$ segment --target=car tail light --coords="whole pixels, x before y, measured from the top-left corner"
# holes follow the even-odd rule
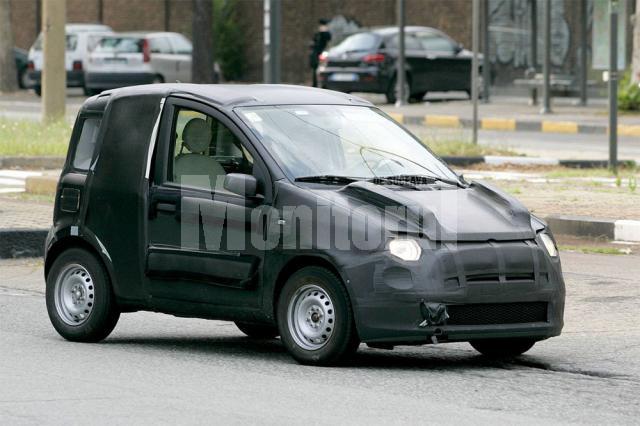
[[[75,71],[80,71],[84,68],[83,67],[82,61],[74,61],[72,65],[72,69]]]
[[[322,64],[326,64],[328,61],[328,52],[325,51],[318,55],[319,63]]]
[[[368,63],[381,63],[385,61],[386,59],[385,55],[380,53],[376,53],[378,54],[370,54],[366,55],[363,59],[363,62]]]
[[[142,44],[143,62],[148,63],[146,62],[150,62],[150,49],[149,42],[147,39],[143,39]]]
[[[33,61],[29,61],[27,65],[27,69],[31,71],[35,70],[35,66]]]

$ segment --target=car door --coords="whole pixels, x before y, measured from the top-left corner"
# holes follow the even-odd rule
[[[192,56],[192,44],[187,38],[180,34],[172,34],[170,37],[177,69],[177,80],[181,82],[191,82]]]
[[[426,91],[428,66],[426,55],[421,45],[414,32],[405,32],[405,54],[407,71],[410,75],[411,81],[411,88],[412,94],[418,93]],[[398,35],[396,34],[387,41],[389,49],[398,52],[399,46]]]
[[[252,174],[257,178],[259,190],[267,185],[268,175],[265,167],[246,138],[229,119],[217,110],[192,101],[170,98],[164,106],[152,181],[149,191],[149,207],[146,273],[151,297],[230,306],[258,306],[261,299],[260,287],[264,253],[261,243],[266,230],[267,209],[261,196],[247,198],[224,190],[225,176],[230,173]]]
[[[429,86],[427,90],[434,91],[468,90],[470,79],[470,57],[465,56],[457,44],[450,39],[446,35],[435,32],[420,32],[415,35],[423,47],[428,63],[428,74]]]
[[[155,73],[161,75],[165,82],[170,83],[176,82],[178,79],[178,74],[177,69],[178,65],[170,42],[167,36],[161,35],[163,36],[153,36],[148,39],[151,56],[150,58],[152,67]]]

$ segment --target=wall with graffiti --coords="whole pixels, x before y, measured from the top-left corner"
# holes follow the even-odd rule
[[[537,70],[541,69],[544,52],[544,2],[540,0],[489,0],[490,30],[490,58],[496,70],[496,84],[504,84],[522,76],[525,70],[532,67],[531,58],[532,4],[536,1],[535,9],[537,20]],[[552,0],[551,5],[551,61],[554,72],[573,74],[576,70],[576,65],[581,54],[579,41],[580,33],[580,2],[575,0]],[[592,0],[587,1],[588,34],[591,30]],[[590,47],[590,36],[587,40]]]

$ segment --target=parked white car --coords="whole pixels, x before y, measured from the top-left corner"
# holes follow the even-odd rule
[[[152,33],[122,33],[103,37],[90,55],[86,71],[86,86],[89,91],[94,93],[107,89],[133,85],[166,82],[191,82],[192,44],[184,35],[170,32],[154,32]]]
[[[114,33],[109,26],[97,24],[68,24],[65,26],[66,38],[66,46],[65,63],[67,78],[66,77],[67,87],[83,87],[86,94],[85,79],[85,72],[87,65],[90,51],[96,46],[102,37]],[[41,32],[30,49],[28,55],[28,75],[32,86],[37,94],[41,95],[41,74],[43,62],[43,55],[42,50],[43,38]]]

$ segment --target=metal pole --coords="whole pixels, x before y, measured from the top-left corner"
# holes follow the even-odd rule
[[[281,80],[280,55],[280,40],[281,18],[281,0],[264,0],[264,45],[263,68],[264,83],[279,83]]]
[[[405,58],[406,54],[405,47],[405,29],[406,21],[405,0],[396,0],[398,27],[399,32],[398,43],[397,75],[396,82],[396,90],[397,96],[395,106],[398,107],[405,104],[409,94],[406,91],[406,81]]]
[[[541,112],[543,114],[547,114],[552,112],[551,107],[550,79],[551,67],[551,0],[544,0],[544,52],[543,75],[544,96],[543,105]]]
[[[63,119],[65,115],[66,89],[65,50],[65,40],[66,0],[43,0],[42,14],[43,48],[43,62],[41,83],[43,111],[43,117],[45,121],[53,121]]]
[[[580,11],[580,35],[581,33],[580,42],[580,98],[579,105],[583,106],[587,106],[587,29],[588,21],[587,6],[587,0],[581,0]]]
[[[538,30],[537,17],[537,0],[530,0],[531,10],[531,17],[530,46],[530,67],[533,71],[533,74],[535,74],[537,67],[538,54],[537,51],[537,34]]]
[[[617,98],[618,60],[617,56],[618,44],[618,0],[611,0],[610,5],[610,34],[609,77],[608,81],[609,97],[609,168],[617,175]]]
[[[489,103],[490,99],[491,68],[490,53],[490,23],[489,0],[483,0],[483,19],[484,23],[483,44],[483,62],[482,66],[483,74],[483,88],[482,97],[483,103]]]
[[[480,28],[480,7],[479,0],[473,0],[472,9],[472,48],[473,52],[471,78],[471,94],[473,106],[473,125],[472,142],[477,145],[478,142],[478,79],[479,75],[478,68],[479,32]]]

